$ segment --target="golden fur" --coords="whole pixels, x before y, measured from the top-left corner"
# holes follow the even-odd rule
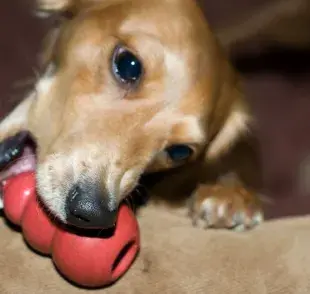
[[[195,185],[209,172],[204,169],[221,159],[246,132],[251,121],[251,115],[243,97],[239,78],[228,62],[211,31],[201,11],[193,0],[83,0],[79,1],[61,0],[39,0],[39,8],[47,14],[56,12],[67,13],[60,26],[52,31],[42,58],[45,65],[45,72],[39,80],[33,92],[0,125],[1,139],[22,130],[29,130],[37,144],[37,185],[43,201],[56,216],[65,222],[64,201],[69,189],[76,179],[87,176],[100,183],[113,197],[112,201],[119,202],[136,186],[141,175],[157,171],[169,171],[164,181],[155,185],[154,194],[162,197],[170,192],[169,197],[177,198],[175,187],[180,190],[189,177]],[[121,88],[111,75],[110,62],[112,51],[118,43],[123,43],[143,61],[145,70],[142,82],[135,90]],[[164,156],[163,149],[172,144],[189,144],[194,150],[193,156],[182,166],[176,166]],[[248,208],[243,203],[234,209],[241,213]],[[251,195],[249,205],[256,203],[255,196]],[[239,156],[237,165],[242,165],[243,158]],[[226,193],[225,200],[230,201],[230,192]],[[245,195],[240,193],[236,203]]]

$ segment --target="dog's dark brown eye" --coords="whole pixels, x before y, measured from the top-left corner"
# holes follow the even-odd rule
[[[179,163],[184,161],[188,159],[192,156],[193,152],[193,150],[189,147],[187,145],[183,145],[179,144],[181,145],[174,145],[167,148],[166,151],[170,159],[171,160],[176,163]]]
[[[116,79],[122,83],[128,85],[135,85],[139,81],[141,77],[143,72],[143,68],[142,64],[136,55],[135,55],[127,49],[118,45],[113,54],[112,67],[113,73]]]

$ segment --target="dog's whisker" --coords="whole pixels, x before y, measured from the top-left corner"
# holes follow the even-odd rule
[[[36,208],[36,212],[38,217],[40,214],[40,208],[37,204]]]
[[[41,76],[40,73],[40,71],[34,67],[31,68],[33,69],[31,69],[37,81],[38,80],[39,80]]]
[[[31,77],[21,80],[15,82],[12,86],[12,87],[16,89],[21,88],[22,88],[34,85],[37,80],[37,78],[35,77]]]

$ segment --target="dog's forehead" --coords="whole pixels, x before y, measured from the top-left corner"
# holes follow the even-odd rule
[[[117,39],[121,42],[128,43],[134,43],[134,47],[139,47],[137,51],[142,47],[147,48],[142,50],[149,51],[149,55],[153,55],[158,51],[163,51],[168,64],[176,74],[180,74],[186,71],[192,71],[190,76],[194,77],[198,67],[209,58],[205,58],[212,50],[214,41],[210,39],[211,33],[203,15],[196,5],[193,0],[177,0],[143,1],[139,0],[133,1],[121,0],[112,5],[95,6],[93,9],[81,13],[69,27],[62,47],[66,53],[71,54],[71,48],[81,47],[80,52],[85,52],[96,51],[96,47],[108,47],[105,42],[112,43]],[[150,40],[154,40],[153,44]],[[89,50],[93,46],[93,50]]]
[[[160,1],[155,1],[151,2],[147,1],[145,7],[141,6],[137,6],[127,15],[121,20],[120,29],[121,32],[141,32],[161,38],[169,37],[169,40],[174,43],[174,39],[186,38],[190,34],[190,30],[195,24],[195,19],[192,19],[191,14],[180,9],[176,6],[173,6],[167,1],[163,3]]]
[[[190,42],[193,36],[199,32],[206,35],[210,33],[203,14],[194,1],[190,0],[164,0],[152,1],[138,0],[132,1],[124,0],[120,0],[102,5],[98,4],[88,10],[82,12],[78,15],[74,24],[74,28],[78,34],[85,26],[85,22],[88,31],[92,26],[92,30],[107,30],[114,33],[144,33],[165,41],[176,46],[183,46],[185,41]]]

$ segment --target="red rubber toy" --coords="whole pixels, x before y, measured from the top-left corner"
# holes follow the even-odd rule
[[[49,219],[41,205],[38,203],[35,190],[35,178],[32,172],[21,174],[6,181],[3,186],[3,190],[4,212],[9,221],[22,228],[23,235],[28,244],[37,251],[43,254],[51,256],[54,263],[57,268],[64,277],[78,285],[86,287],[101,287],[113,283],[124,274],[131,265],[135,258],[139,250],[140,239],[138,225],[134,214],[127,205],[121,205],[115,230],[111,237],[90,237],[78,235],[66,230]]]

